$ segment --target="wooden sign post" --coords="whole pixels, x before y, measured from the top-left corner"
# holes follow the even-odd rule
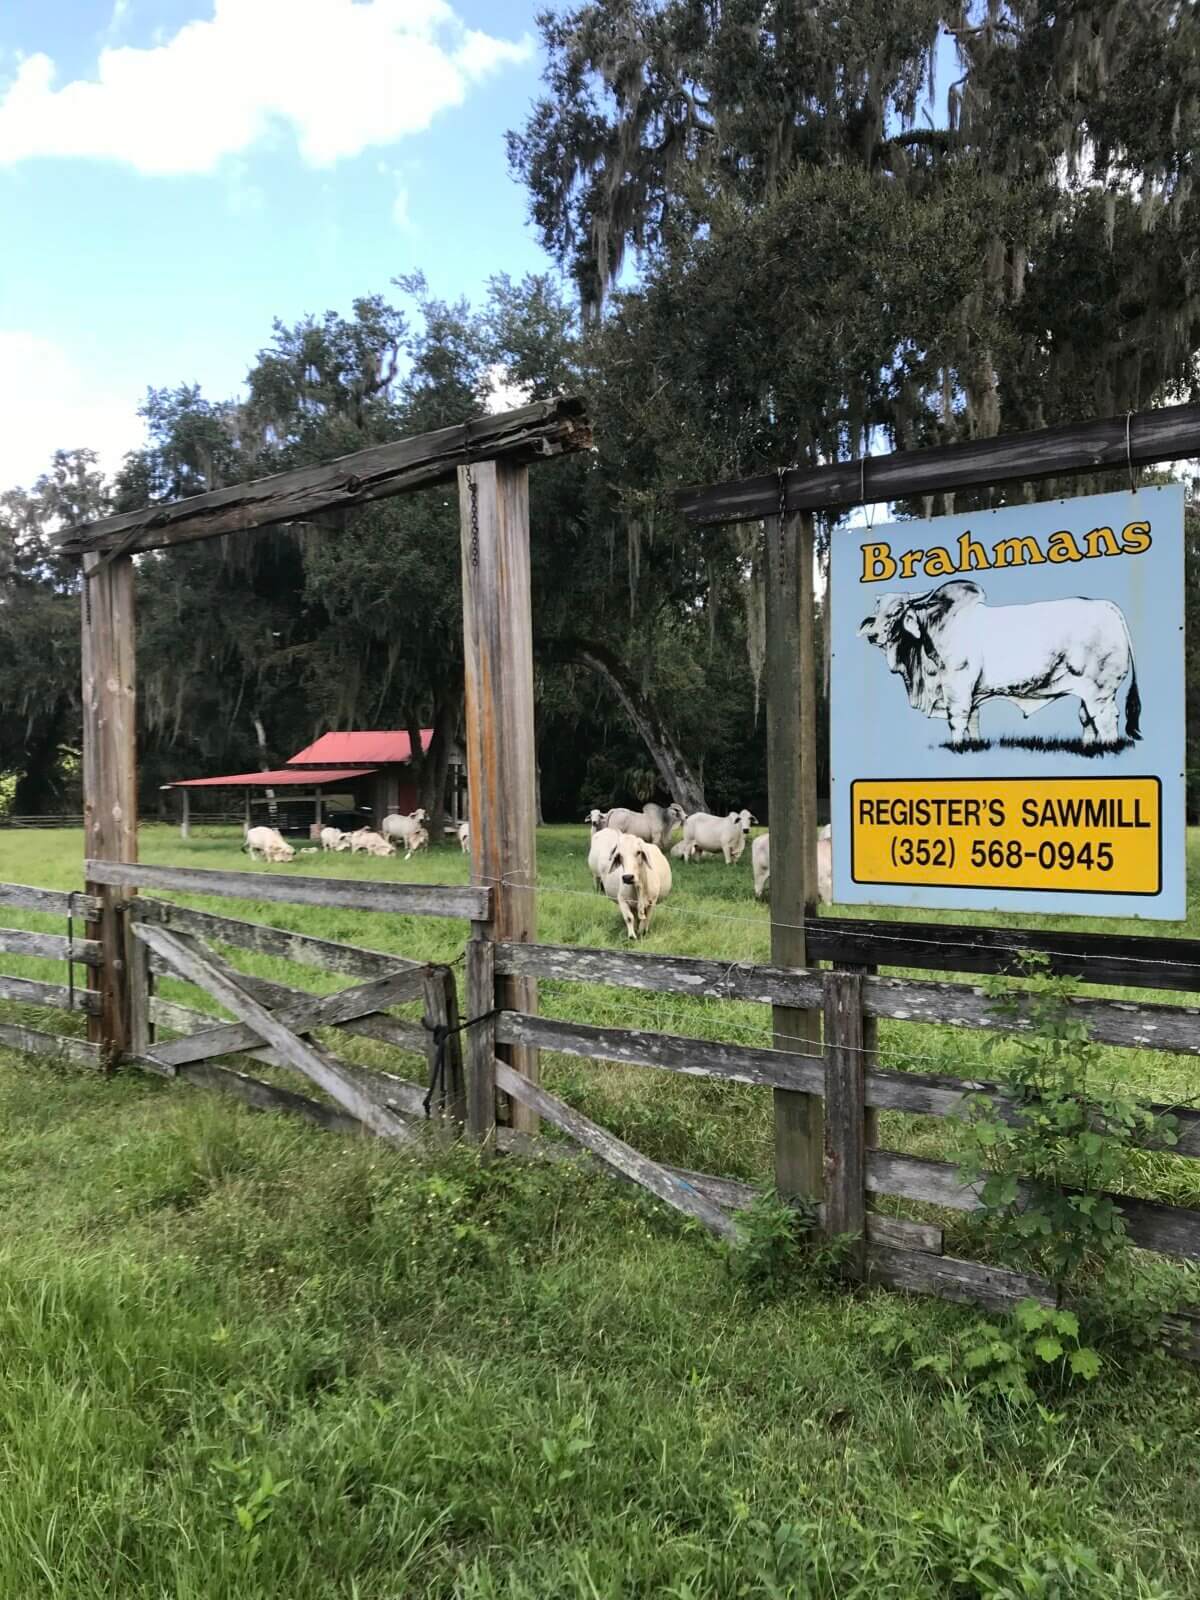
[[[817,823],[815,678],[818,667],[814,620],[812,515],[766,516],[766,681],[769,821],[771,838],[771,959],[779,965],[802,968],[808,965],[803,920],[814,914],[817,897],[816,852]],[[776,1184],[781,1194],[819,1198],[822,1192],[823,1114],[821,1098],[778,1088],[774,1091]],[[773,1010],[774,1044],[779,1050],[812,1055],[821,1054],[821,1013],[775,1006]]]
[[[461,524],[466,730],[472,882],[492,890],[492,920],[475,934],[493,940],[530,942],[536,935],[536,765],[532,655],[528,467],[493,460],[458,469]],[[468,1021],[497,1005],[526,1012],[537,1011],[536,981],[528,978],[496,978],[491,996],[468,989]],[[493,1047],[515,1070],[536,1083],[539,1076],[538,1051],[525,1045]],[[467,1091],[471,1133],[486,1140],[486,1087],[475,1081]],[[528,1105],[512,1097],[512,1127],[524,1132],[536,1132],[539,1117]],[[476,1023],[467,1060],[485,1067],[491,1028]],[[479,990],[487,963],[469,964]]]
[[[85,858],[99,861],[132,863],[137,861],[136,692],[133,561],[129,555],[109,559],[90,553],[83,560],[82,695]],[[109,1062],[130,1049],[131,1037],[129,966],[124,910],[132,890],[87,882],[87,891],[101,900],[100,921],[88,925],[87,935],[102,942],[102,965],[89,968],[89,983],[101,993],[100,1011],[88,1018],[88,1039],[101,1045]]]

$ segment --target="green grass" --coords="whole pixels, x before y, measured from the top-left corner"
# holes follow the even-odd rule
[[[466,1151],[437,1151],[418,1164],[371,1143],[337,1139],[185,1087],[128,1074],[107,1080],[0,1053],[0,1600],[34,1597],[352,1597],[706,1597],[1129,1596],[1200,1595],[1200,1482],[1194,1466],[1200,1387],[1192,1370],[1162,1359],[1038,1415],[947,1406],[872,1337],[877,1323],[910,1322],[929,1349],[968,1312],[948,1305],[806,1285],[765,1307],[744,1298],[716,1246],[665,1209],[586,1168],[513,1164],[485,1174]],[[770,1096],[750,1089],[547,1057],[547,1083],[652,1155],[752,1178],[770,1171]],[[647,947],[737,961],[766,959],[769,930],[743,864],[682,869]],[[544,984],[542,1009],[559,1015],[766,1042],[768,1020],[762,1008]],[[540,840],[540,937],[557,942],[620,944],[616,909],[588,893],[584,829],[549,829]],[[461,925],[244,902],[216,910],[424,958],[451,960],[462,950]],[[0,833],[0,880],[79,887],[78,834]],[[897,1024],[882,1030],[888,1064],[975,1074],[989,1069],[979,1037]],[[290,872],[464,882],[467,864],[449,849],[410,863],[304,856]],[[144,861],[245,868],[230,832],[181,841],[169,829],[143,830]],[[1149,1093],[1195,1094],[1193,1063],[1143,1052],[1113,1052],[1114,1068]],[[886,1117],[885,1143],[927,1154],[945,1149],[946,1124]],[[1195,1200],[1194,1163],[1155,1157],[1141,1174],[1147,1191]],[[265,1469],[285,1483],[256,1532],[238,1522]],[[239,954],[247,970],[316,987],[313,971]],[[56,965],[3,958],[4,969],[61,979]],[[5,923],[51,929],[62,924],[5,910]]]

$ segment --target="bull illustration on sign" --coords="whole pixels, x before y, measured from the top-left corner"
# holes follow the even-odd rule
[[[1012,701],[1027,718],[1053,701],[1072,695],[1079,698],[1083,748],[1091,753],[1121,746],[1116,695],[1127,676],[1131,680],[1124,705],[1126,740],[1139,740],[1141,707],[1129,630],[1122,610],[1112,601],[1080,597],[989,607],[983,589],[973,581],[957,578],[921,595],[903,592],[880,595],[874,613],[862,620],[857,632],[883,652],[890,672],[903,677],[910,706],[931,718],[947,719],[951,748],[980,740],[980,708],[985,701],[997,699]]]

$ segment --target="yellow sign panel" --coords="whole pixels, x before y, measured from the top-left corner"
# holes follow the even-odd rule
[[[854,883],[1143,895],[1158,895],[1162,887],[1161,783],[1157,777],[859,780],[851,784],[851,876]]]

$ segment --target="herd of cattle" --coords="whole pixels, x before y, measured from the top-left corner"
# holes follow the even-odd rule
[[[685,814],[681,806],[648,804],[639,813],[621,807],[605,812],[594,809],[585,817],[593,831],[587,862],[596,888],[618,904],[630,938],[637,939],[647,931],[655,906],[669,895],[673,884],[669,857],[692,863],[706,855],[721,856],[727,866],[739,862],[756,818],[746,809],[721,816],[705,813]],[[825,904],[832,899],[832,829],[827,825],[819,831],[817,847],[818,897]],[[762,900],[770,880],[770,837],[767,832],[752,840],[751,857],[755,897]],[[682,829],[682,839],[671,844],[676,829]]]
[[[687,815],[677,803],[666,808],[648,803],[640,812],[624,808],[589,812],[586,819],[593,829],[587,862],[595,886],[617,904],[631,940],[647,933],[655,907],[671,893],[672,884],[671,858],[690,863],[707,856],[721,856],[727,866],[739,863],[756,818],[746,808],[720,816],[700,812]],[[402,848],[405,861],[430,845],[426,810],[419,808],[411,813],[386,815],[378,832],[364,827],[349,833],[315,823],[310,830],[310,844],[298,851],[272,826],[246,828],[243,848],[251,857],[271,863],[289,863],[299,854],[327,851],[393,856]],[[754,895],[762,900],[770,880],[770,837],[765,832],[752,841],[751,855]],[[826,825],[818,835],[818,897],[824,904],[832,900],[832,830]],[[469,823],[463,822],[456,829],[461,851],[470,851]],[[677,829],[683,837],[671,843]]]
[[[402,848],[406,860],[429,845],[428,813],[419,808],[410,814],[390,814],[383,819],[380,832],[365,827],[348,832],[314,823],[310,829],[310,844],[298,850],[287,842],[276,828],[262,825],[245,829],[243,849],[253,858],[277,864],[292,862],[297,855],[321,851],[367,853],[373,856],[393,856]],[[462,852],[469,852],[469,825],[465,822],[458,825],[456,832]]]

